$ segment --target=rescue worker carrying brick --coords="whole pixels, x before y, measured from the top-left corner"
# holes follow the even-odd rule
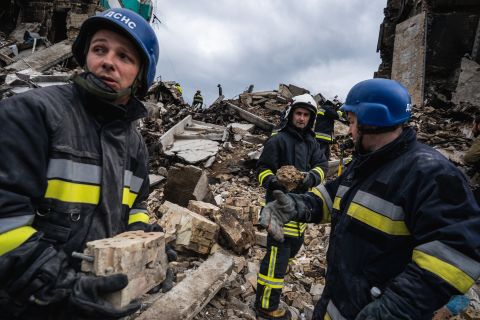
[[[304,179],[294,192],[303,193],[309,189],[321,183],[324,179],[328,164],[324,156],[314,138],[313,126],[317,109],[316,103],[310,93],[294,97],[287,111],[283,127],[266,142],[262,153],[258,161],[257,168],[259,183],[266,188],[266,203],[274,200],[272,194],[273,190],[285,190],[283,186],[279,184],[275,174],[278,169],[286,165],[293,165],[300,171],[307,172]],[[257,315],[264,319],[290,319],[290,312],[279,307],[280,297],[289,260],[294,258],[303,243],[306,224],[297,222],[293,219],[283,227],[287,239],[283,242],[278,242],[269,235],[267,239],[267,251],[261,263],[257,281],[256,306]]]
[[[411,100],[407,89],[396,81],[385,79],[370,79],[359,83],[351,89],[341,110],[347,113],[352,137],[356,143],[356,155],[341,176],[302,195],[274,191],[275,201],[268,203],[262,212],[261,222],[278,241],[283,240],[282,225],[293,219],[312,223],[332,222],[327,260],[328,266],[325,287],[321,298],[315,307],[313,319],[354,319],[358,320],[393,319],[410,319],[415,320],[432,319],[432,313],[450,300],[450,296],[466,292],[480,276],[480,210],[464,177],[458,169],[439,153],[430,147],[417,142],[414,130],[405,125],[411,115]]]
[[[197,90],[193,98],[192,108],[195,110],[200,109],[201,111],[203,104],[203,98],[200,90]]]
[[[318,110],[315,125],[315,137],[325,155],[328,161],[330,158],[330,146],[334,141],[333,133],[334,131],[334,121],[342,119],[344,115],[342,111],[337,109],[333,102],[326,100],[323,104]]]
[[[127,275],[119,274],[103,277],[88,276],[79,272],[80,261],[72,258],[72,251],[82,252],[87,241],[111,237],[128,230],[158,231],[157,227],[149,224],[146,206],[149,185],[146,146],[135,126],[135,120],[145,116],[147,111],[135,95],[144,95],[153,81],[159,54],[159,45],[155,33],[147,21],[137,14],[127,9],[110,9],[88,19],[84,22],[72,47],[73,55],[86,72],[74,76],[72,84],[37,89],[0,101],[0,120],[3,124],[0,135],[0,143],[3,151],[0,160],[0,313],[2,318],[13,319],[108,319],[124,317],[138,310],[140,305],[134,302],[121,308],[115,308],[101,296],[122,289],[128,284]]]

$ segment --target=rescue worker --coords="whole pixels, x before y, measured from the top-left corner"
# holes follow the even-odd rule
[[[354,319],[358,320],[395,319],[410,319],[415,320],[432,319],[433,312],[448,302],[451,296],[466,292],[480,276],[480,210],[464,177],[457,168],[433,148],[417,142],[415,131],[405,125],[411,116],[411,100],[407,89],[396,81],[385,79],[370,79],[359,83],[351,89],[341,110],[347,113],[350,133],[356,144],[356,155],[341,176],[302,195],[275,191],[275,199],[262,210],[261,222],[277,240],[282,241],[281,225],[293,219],[312,223],[332,222],[327,260],[328,266],[323,294],[315,307],[313,319]]]
[[[83,252],[86,242],[111,237],[128,230],[158,231],[157,226],[149,224],[146,206],[149,185],[146,146],[137,129],[134,121],[146,115],[146,109],[134,95],[145,95],[153,80],[159,55],[159,45],[155,33],[147,21],[137,14],[127,9],[110,9],[88,19],[84,22],[72,47],[73,56],[86,71],[72,78],[73,84],[35,89],[0,101],[0,119],[3,124],[0,135],[0,143],[3,151],[0,160],[0,313],[2,318],[13,319],[110,319],[124,317],[138,310],[139,304],[134,302],[121,308],[115,308],[101,296],[119,290],[128,284],[128,277],[123,274],[100,277],[88,276],[78,271],[81,260],[72,258],[72,252]]]
[[[336,109],[336,106],[330,100],[326,100],[324,104],[318,109],[317,114],[315,125],[315,137],[325,155],[328,161],[330,158],[330,146],[334,141],[333,133],[334,131],[334,121],[343,118],[343,114],[342,111]]]
[[[178,82],[177,84],[176,82],[175,87],[180,97],[182,96],[183,92],[183,90],[180,84]]]
[[[278,169],[286,165],[294,165],[299,171],[306,172],[306,176],[294,192],[303,193],[309,189],[321,183],[324,179],[328,164],[326,160],[314,138],[313,126],[317,109],[315,100],[309,93],[294,97],[287,111],[283,127],[266,142],[257,164],[257,172],[260,185],[266,188],[266,203],[273,200],[272,191],[277,190],[286,190],[279,183],[275,175]],[[264,319],[290,319],[290,312],[279,307],[280,297],[289,260],[294,258],[303,243],[306,224],[291,220],[284,228],[286,239],[282,244],[270,236],[267,237],[267,251],[261,263],[257,280],[256,305],[257,315]]]
[[[197,108],[201,109],[203,105],[203,98],[200,90],[197,90],[193,98],[193,102],[192,107],[195,111]]]
[[[217,85],[218,89],[218,93],[219,97],[223,95],[223,90],[221,84],[219,84]]]

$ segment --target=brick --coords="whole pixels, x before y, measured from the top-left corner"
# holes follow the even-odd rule
[[[220,228],[217,224],[207,219],[201,215],[173,203],[167,201],[161,205],[159,210],[163,215],[159,222],[167,234],[174,234],[176,238],[175,245],[203,254],[208,254],[212,246],[216,241]]]
[[[190,200],[188,205],[188,209],[205,217],[212,217],[213,215],[214,214],[220,210],[220,208],[212,204],[201,201],[194,200]]]
[[[83,261],[81,267],[82,271],[93,274],[97,276],[103,276],[120,273],[127,275],[130,283],[123,289],[114,293],[107,295],[106,299],[116,307],[122,307],[144,294],[157,285],[161,283],[165,279],[168,263],[165,251],[165,233],[157,232],[146,233],[142,231],[132,231],[120,234],[112,238],[98,240],[87,243],[84,253],[85,254],[93,257],[93,262]]]

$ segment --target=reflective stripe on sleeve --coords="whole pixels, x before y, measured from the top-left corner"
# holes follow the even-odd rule
[[[137,193],[139,192],[144,180],[144,179],[141,178],[134,175],[131,171],[127,170],[126,170],[124,174],[124,187],[129,188],[132,192]]]
[[[30,215],[24,215],[12,217],[2,218],[0,218],[0,234],[4,233],[11,230],[25,226],[33,225],[32,224],[34,219],[34,215],[32,214]]]
[[[413,251],[413,255],[412,259],[418,266],[435,274],[464,294],[471,287],[480,276],[480,263],[474,260],[453,248],[439,241],[433,241],[416,247]]]
[[[269,169],[267,169],[259,173],[258,177],[259,183],[262,187],[264,179],[268,176],[271,175],[273,175],[273,171]]]
[[[320,177],[320,182],[322,182],[324,180],[325,176],[325,174],[322,168],[317,166],[316,168],[315,166],[312,170],[318,173]]]
[[[316,131],[315,136],[316,139],[320,139],[328,141],[332,141],[333,140],[331,136],[331,135],[319,132],[317,132]]]
[[[126,205],[131,208],[136,199],[137,195],[138,194],[133,193],[128,187],[124,187],[123,189],[122,204],[125,205]]]
[[[22,226],[24,227],[17,228],[4,233],[0,234],[0,256],[13,250],[18,247],[30,238],[36,231],[35,229],[29,226]]]
[[[100,186],[90,185],[71,182],[64,181],[62,180],[52,179],[48,180],[48,184],[46,192],[44,197],[59,200],[65,202],[69,202],[91,204],[98,204],[100,197]]]
[[[149,217],[147,213],[144,211],[140,211],[142,212],[131,210],[129,216],[128,224],[131,224],[137,222],[149,223]],[[132,212],[133,211],[135,212]]]
[[[322,117],[325,113],[325,109],[320,108],[317,112],[317,115],[322,115]]]

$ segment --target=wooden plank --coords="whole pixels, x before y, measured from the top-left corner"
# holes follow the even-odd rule
[[[268,131],[269,131],[273,130],[274,126],[275,125],[253,114],[234,105],[226,101],[226,105],[231,109],[237,112],[241,118],[254,124],[261,129]]]
[[[217,252],[208,258],[194,273],[183,280],[170,291],[156,301],[144,312],[136,319],[139,320],[148,320],[152,319],[163,320],[189,320],[196,316],[203,308],[225,284],[233,268],[234,264],[233,258],[225,253]]]

